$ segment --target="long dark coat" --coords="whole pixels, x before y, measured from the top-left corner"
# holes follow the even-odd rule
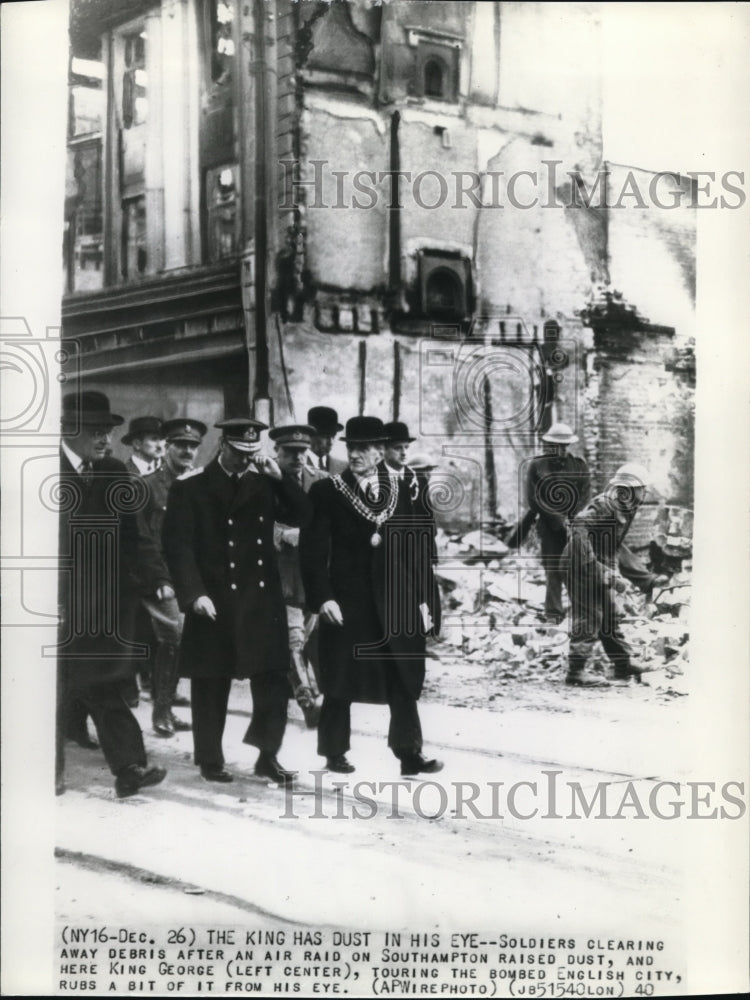
[[[388,491],[398,489],[398,502],[392,518],[381,528],[382,544],[374,548],[371,543],[374,528],[335,487],[333,478],[314,483],[309,494],[313,507],[312,520],[300,535],[300,561],[308,606],[316,613],[327,600],[337,601],[345,624],[339,626],[319,621],[319,650],[322,693],[345,700],[374,703],[387,703],[387,678],[390,665],[394,665],[408,693],[418,699],[424,680],[425,637],[418,605],[425,603],[438,614],[431,562],[432,551],[430,535],[412,511],[412,502],[404,482],[393,482],[382,471],[379,478],[383,505]],[[348,469],[342,475],[343,481],[367,503]]]
[[[227,677],[246,678],[273,670],[286,671],[289,666],[286,615],[273,540],[274,521],[278,519],[289,525],[302,525],[309,509],[307,499],[298,484],[249,471],[242,477],[238,491],[216,459],[201,472],[175,481],[169,492],[162,534],[163,548],[180,607],[186,613],[180,653],[180,673],[186,677]],[[190,610],[195,599],[204,594],[211,598],[218,614],[215,622]]]
[[[58,658],[61,677],[68,691],[127,678],[132,675],[132,622],[141,589],[138,568],[138,533],[135,512],[145,500],[145,490],[140,479],[129,474],[122,462],[111,457],[93,462],[91,479],[88,484],[72,467],[65,453],[60,454],[59,516],[59,545],[60,565],[58,591],[60,622],[58,633]]]

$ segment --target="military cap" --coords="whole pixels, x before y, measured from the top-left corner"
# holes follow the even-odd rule
[[[277,446],[282,446],[303,449],[309,448],[312,442],[312,437],[315,433],[315,428],[309,425],[303,424],[294,424],[277,427],[269,432],[270,439],[274,441]]]
[[[122,437],[122,443],[128,445],[135,439],[143,437],[145,435],[163,435],[161,419],[153,416],[141,416],[130,420],[127,434]]]
[[[162,428],[162,432],[167,442],[182,441],[187,441],[193,443],[200,444],[207,430],[206,425],[199,421],[189,418],[182,417],[170,420],[163,423]]]
[[[343,426],[338,422],[338,415],[336,410],[332,408],[324,406],[316,406],[309,409],[307,417],[307,422],[315,429],[316,433],[327,436],[333,436],[338,432],[343,430]]]
[[[244,452],[254,452],[258,450],[258,443],[260,439],[260,431],[268,429],[268,425],[260,421],[247,417],[236,417],[223,420],[214,425],[222,430],[224,439],[236,450]]]

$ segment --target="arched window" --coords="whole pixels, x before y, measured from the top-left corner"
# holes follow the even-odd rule
[[[445,98],[445,66],[441,61],[434,57],[427,60],[424,66],[424,95],[427,97],[440,98]]]
[[[454,320],[463,318],[463,311],[464,291],[459,277],[451,270],[445,267],[439,267],[431,272],[427,278],[425,289],[425,310],[428,317],[438,320]]]

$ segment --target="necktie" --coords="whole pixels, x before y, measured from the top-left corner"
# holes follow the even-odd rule
[[[319,467],[320,469],[325,471],[327,468],[326,461],[326,457],[324,456],[320,456],[319,459]]]
[[[371,503],[376,503],[379,499],[380,492],[377,481],[371,479],[366,486],[366,494]]]
[[[93,468],[92,463],[88,460],[84,460],[80,466],[80,474],[84,484],[87,488],[90,486],[93,480]]]

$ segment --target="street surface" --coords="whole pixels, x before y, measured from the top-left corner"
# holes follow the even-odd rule
[[[386,744],[387,708],[379,706],[353,706],[352,775],[314,774],[324,763],[315,753],[315,733],[305,729],[297,706],[290,703],[290,721],[280,760],[299,772],[298,789],[320,794],[289,797],[283,790],[253,776],[255,750],[241,743],[251,709],[247,682],[234,682],[224,743],[228,766],[238,777],[233,785],[205,783],[192,763],[191,733],[162,741],[150,732],[151,703],[143,698],[137,712],[152,761],[170,769],[164,784],[119,802],[101,753],[67,745],[67,793],[57,800],[57,920],[91,926],[147,913],[150,922],[248,923],[384,929],[402,926],[425,931],[470,923],[472,928],[505,926],[517,933],[554,931],[666,937],[676,934],[682,889],[680,843],[669,821],[633,819],[633,809],[624,809],[622,819],[570,818],[569,782],[578,782],[588,794],[605,781],[616,813],[628,781],[643,803],[658,780],[679,781],[684,753],[684,710],[689,698],[666,698],[654,675],[653,685],[585,691],[565,688],[558,677],[485,709],[452,707],[427,699],[421,705],[426,754],[440,756],[446,769],[424,781],[402,779]],[[514,814],[492,783],[537,782],[538,795],[519,785]],[[557,809],[545,799],[549,771],[559,771]],[[369,807],[356,801],[355,783],[368,782]],[[469,785],[456,792],[459,782],[475,784],[474,810],[465,804]],[[450,669],[449,661],[430,660],[428,674]],[[564,818],[541,818],[556,811]]]

